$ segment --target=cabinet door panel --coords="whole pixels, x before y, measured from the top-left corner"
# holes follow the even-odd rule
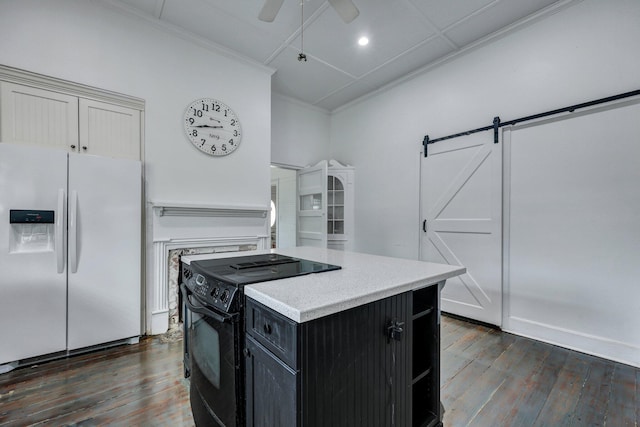
[[[80,121],[80,143],[81,151],[90,154],[121,158],[140,159],[140,112],[137,110],[97,101],[84,99],[80,99],[79,111]]]
[[[0,82],[1,98],[0,113],[0,137],[3,142],[23,143],[41,145],[73,151],[78,148],[78,98],[64,94],[6,82]]]
[[[298,415],[299,405],[297,397],[299,389],[299,377],[296,371],[292,370],[265,348],[247,335],[246,342],[249,355],[246,361],[246,386],[247,426],[294,426],[299,425]]]
[[[328,166],[326,161],[321,161],[315,166],[302,169],[297,172],[298,201],[297,218],[297,246],[327,247],[327,170]]]

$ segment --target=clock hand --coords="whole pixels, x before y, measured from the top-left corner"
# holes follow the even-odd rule
[[[204,124],[206,125],[193,125],[190,127],[203,128],[223,128],[223,126],[221,125],[216,125],[214,126],[208,125]]]

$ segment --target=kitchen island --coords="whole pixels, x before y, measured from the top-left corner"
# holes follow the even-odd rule
[[[246,300],[245,312],[246,410],[248,426],[432,426],[441,425],[440,383],[440,291],[447,279],[464,273],[466,269],[462,267],[307,247],[275,250],[279,254],[342,266],[339,270],[248,285],[244,289]]]

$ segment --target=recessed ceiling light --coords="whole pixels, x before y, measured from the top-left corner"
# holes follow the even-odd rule
[[[369,43],[369,39],[368,38],[363,36],[359,38],[358,43],[361,46],[365,46]]]

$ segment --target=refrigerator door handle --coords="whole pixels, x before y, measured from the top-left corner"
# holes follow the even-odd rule
[[[71,273],[76,273],[78,265],[77,260],[77,232],[78,234],[77,225],[77,191],[73,189],[70,193],[69,204],[69,214],[68,218],[69,226],[69,235],[68,239],[69,253],[69,269]]]
[[[65,189],[58,189],[57,212],[57,216],[55,226],[55,240],[56,250],[57,272],[60,274],[64,272],[65,262],[64,228],[64,221],[65,193]]]

